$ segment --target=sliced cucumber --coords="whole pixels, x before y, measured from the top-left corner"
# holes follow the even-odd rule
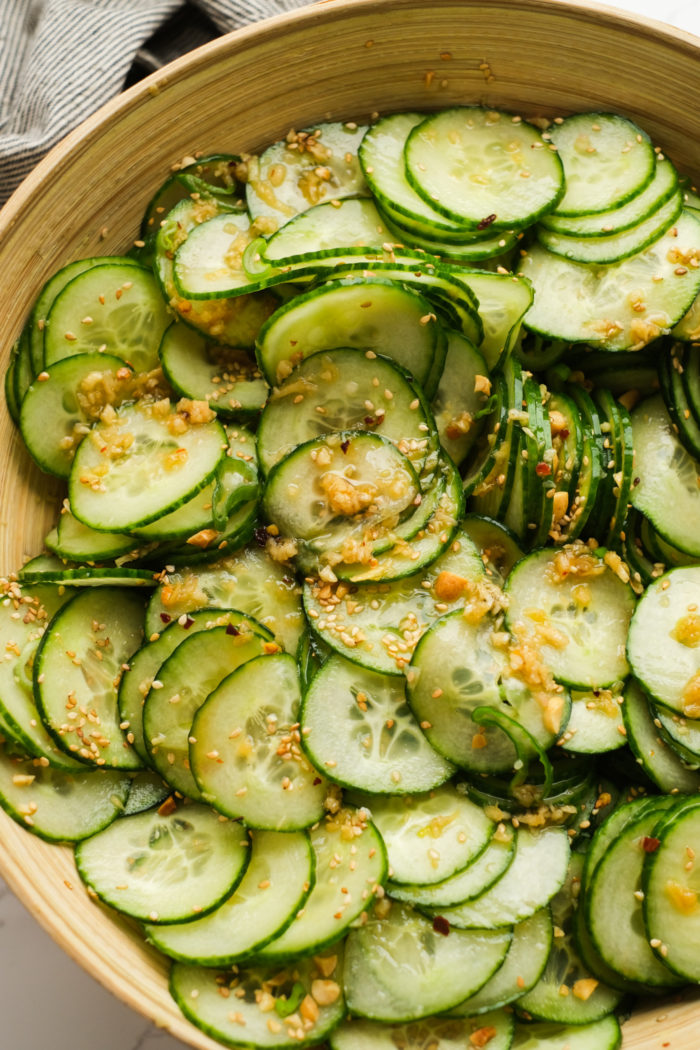
[[[191,769],[203,797],[225,815],[244,819],[249,826],[272,830],[295,830],[309,826],[321,818],[326,790],[324,781],[301,753],[297,723],[300,699],[295,660],[285,653],[250,659],[226,678],[199,709],[193,722],[190,744]]]
[[[212,417],[201,423],[190,422],[188,409],[159,411],[155,406],[123,406],[109,422],[101,422],[94,428],[91,438],[80,445],[72,465],[69,486],[71,509],[76,518],[97,530],[122,531],[154,521],[194,496],[213,476],[227,446],[223,427]]]
[[[146,935],[151,942],[170,957],[202,966],[225,966],[254,953],[281,933],[303,906],[315,879],[314,856],[308,836],[305,832],[267,832],[253,833],[250,861],[240,882],[233,893],[209,915],[179,924],[146,925]]]
[[[513,1027],[513,1017],[502,1010],[477,1018],[471,1018],[459,1021],[437,1017],[398,1026],[357,1019],[350,1020],[336,1028],[329,1037],[332,1050],[392,1050],[399,1046],[404,1050],[420,1050],[427,1045],[436,1050],[462,1050],[467,1046],[478,1046],[480,1041],[487,1040],[488,1050],[509,1050],[512,1041]]]
[[[120,819],[105,830],[80,843],[76,851],[76,865],[83,880],[105,903],[134,918],[155,923],[187,922],[214,909],[234,888],[242,876],[248,863],[250,848],[247,838],[236,823],[220,821],[217,814],[193,802],[166,816],[159,810],[153,810]]]
[[[328,777],[346,786],[374,793],[427,791],[448,779],[454,768],[431,748],[406,703],[404,684],[395,676],[380,675],[334,654],[323,665],[313,678],[304,699],[300,716],[303,746],[316,768],[327,770]]]
[[[158,348],[162,335],[170,320],[170,314],[151,272],[134,263],[109,262],[91,267],[74,276],[55,298],[48,315],[44,332],[45,346],[45,367],[50,370],[51,366],[60,359],[80,353],[105,351],[122,359],[140,373],[158,367]]]
[[[109,825],[124,808],[129,790],[130,781],[126,773],[84,769],[75,772],[59,769],[48,768],[39,761],[9,754],[5,747],[0,747],[0,805],[15,821],[41,838],[51,842],[76,842],[94,834]]]
[[[554,208],[564,193],[563,171],[558,155],[548,148],[537,129],[509,113],[470,106],[447,109],[428,117],[409,133],[405,148],[406,175],[416,192],[435,209],[455,222],[475,230],[504,230],[531,224],[541,214]]]

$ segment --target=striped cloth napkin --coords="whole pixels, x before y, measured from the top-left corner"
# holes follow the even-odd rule
[[[130,83],[173,58],[214,37],[260,19],[305,5],[309,0],[0,0],[0,206],[46,152],[87,116]]]

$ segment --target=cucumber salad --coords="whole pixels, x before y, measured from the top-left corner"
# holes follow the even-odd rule
[[[296,129],[261,154],[184,157],[155,192],[128,254],[72,260],[46,283],[13,350],[4,383],[8,408],[35,463],[66,483],[64,503],[40,553],[1,583],[0,804],[15,821],[46,840],[74,844],[77,870],[91,897],[128,917],[171,962],[170,991],[186,1018],[226,1047],[281,1048],[325,1045],[334,1050],[613,1050],[626,1044],[621,1024],[636,1002],[700,983],[700,492],[700,198],[646,133],[621,115],[586,113],[546,121],[473,106]]]

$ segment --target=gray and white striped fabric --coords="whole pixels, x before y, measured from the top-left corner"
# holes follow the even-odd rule
[[[0,206],[45,153],[88,115],[122,89],[137,56],[142,58],[143,72],[222,33],[275,14],[305,5],[309,0],[0,0]]]

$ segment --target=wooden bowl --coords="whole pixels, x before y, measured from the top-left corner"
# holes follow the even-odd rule
[[[135,238],[143,208],[173,162],[199,148],[208,152],[258,150],[292,128],[325,119],[358,119],[403,108],[430,109],[470,101],[530,114],[554,115],[593,108],[622,112],[640,123],[683,171],[700,176],[700,41],[686,33],[611,9],[555,0],[332,0],[224,37],[179,60],[114,100],[72,133],[31,174],[0,214],[0,340],[4,369],[12,345],[43,282],[60,266],[75,258],[124,251]],[[165,960],[145,945],[137,930],[90,902],[76,874],[70,849],[45,845],[0,814],[0,871],[20,898],[64,949],[123,1000],[194,1048],[215,1048],[217,1044],[186,1022],[168,995]],[[3,405],[0,423],[0,571],[10,572],[37,551],[55,515],[57,488],[33,467]],[[670,1006],[653,1004],[624,1025],[624,1050],[698,1050],[700,1007],[688,1000]]]

